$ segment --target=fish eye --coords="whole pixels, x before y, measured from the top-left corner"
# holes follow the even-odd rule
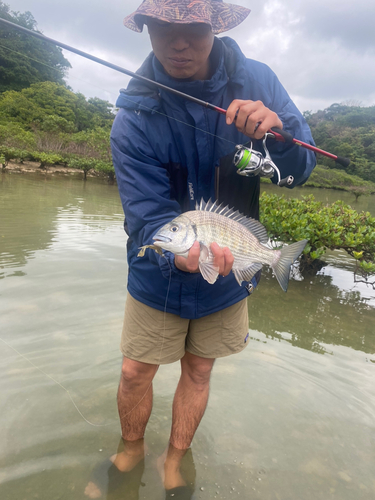
[[[179,229],[180,228],[176,225],[172,226],[171,225],[170,231],[173,232],[177,232]]]

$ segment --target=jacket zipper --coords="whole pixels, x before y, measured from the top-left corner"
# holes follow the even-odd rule
[[[220,167],[219,165],[215,167],[215,200],[218,201],[219,199],[219,181]]]

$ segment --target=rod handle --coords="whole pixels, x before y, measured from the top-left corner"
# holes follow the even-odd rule
[[[274,132],[282,137],[283,141],[284,142],[288,144],[292,144],[294,143],[294,139],[292,135],[289,133],[277,127],[273,127],[270,132]]]
[[[350,159],[344,157],[338,156],[337,155],[337,160],[336,158],[335,162],[338,163],[344,167],[348,167],[351,161]]]

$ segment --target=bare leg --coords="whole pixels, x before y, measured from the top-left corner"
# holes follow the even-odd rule
[[[172,427],[170,441],[174,447],[181,450],[189,448],[194,435],[199,424],[204,414],[207,405],[209,393],[209,382],[212,369],[215,359],[202,358],[186,352],[184,356],[181,360],[181,376],[176,391],[173,404],[172,423]]]
[[[209,382],[212,369],[215,360],[198,357],[187,352],[181,360],[181,376],[176,391],[173,404],[172,423],[172,427],[170,439],[170,444],[163,457],[165,457],[164,468],[164,486],[168,490],[185,484],[180,472],[181,461],[187,450],[190,446],[197,428],[204,414],[207,404],[209,392]]]
[[[122,370],[118,393],[118,408],[124,444],[124,451],[111,458],[115,464],[120,470],[125,471],[131,470],[139,461],[144,455],[144,444],[143,439],[145,431],[152,409],[152,381],[156,373],[158,366],[135,361],[124,357],[122,366]]]
[[[123,472],[131,471],[144,457],[144,435],[146,426],[150,416],[152,408],[152,381],[159,366],[134,361],[124,357],[122,366],[122,370],[118,393],[118,408],[120,419],[124,449],[109,458],[117,468]],[[102,497],[102,492],[95,483],[89,482],[85,490],[85,496],[93,499]]]
[[[124,357],[122,366],[122,370],[118,393],[118,408],[120,419],[123,439],[127,441],[134,441],[143,438],[146,426],[150,416],[152,408],[152,381],[157,371],[158,366],[135,361]]]

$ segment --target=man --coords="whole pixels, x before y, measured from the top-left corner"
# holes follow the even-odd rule
[[[186,258],[167,253],[162,257],[149,249],[143,258],[137,257],[139,247],[152,243],[152,237],[159,228],[183,212],[194,208],[197,201],[215,199],[235,207],[248,216],[259,218],[259,177],[245,178],[237,175],[232,164],[235,145],[252,141],[259,149],[264,132],[273,127],[283,128],[302,141],[313,143],[308,126],[271,70],[263,64],[246,59],[235,42],[228,37],[219,39],[215,35],[236,26],[246,18],[250,11],[243,7],[224,3],[220,0],[145,0],[138,9],[124,20],[125,26],[139,32],[147,26],[153,50],[138,71],[141,75],[226,109],[226,117],[168,92],[132,80],[117,101],[118,112],[112,129],[111,142],[117,181],[125,215],[125,229],[129,237],[127,246],[129,267],[128,290],[121,349],[124,356],[118,398],[124,451],[111,458],[118,471],[131,471],[144,457],[143,438],[152,407],[152,382],[159,365],[181,360],[181,375],[174,398],[170,441],[164,457],[164,484],[168,497],[180,498],[187,493],[185,483],[180,473],[180,462],[189,447],[207,405],[210,375],[215,359],[240,351],[247,346],[248,335],[247,298],[259,281],[259,274],[251,282],[239,287],[231,270],[234,258],[228,248],[220,248],[215,242],[211,247],[220,276],[215,284],[209,285],[198,272],[199,244],[194,245]],[[294,175],[294,185],[304,183],[315,166],[315,154],[295,146],[275,143],[270,145],[270,152],[283,177]]]

